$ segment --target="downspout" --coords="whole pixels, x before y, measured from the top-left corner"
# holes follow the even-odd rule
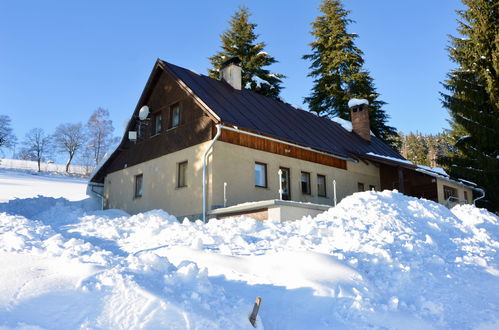
[[[476,206],[476,201],[477,201],[484,198],[485,196],[485,191],[482,189],[480,188],[476,188],[474,189],[482,193],[482,196],[479,197],[473,200],[473,205]]]
[[[90,187],[90,191],[95,194],[101,198],[101,210],[105,209],[104,208],[104,195],[94,190],[94,187],[102,187],[103,189],[104,185],[103,184],[91,183],[89,183]]]
[[[203,202],[202,209],[202,219],[205,224],[206,222],[206,167],[207,157],[209,152],[212,148],[215,142],[217,141],[221,134],[221,125],[217,123],[216,128],[217,126],[217,132],[207,149],[205,151],[203,156],[203,160],[202,191]]]

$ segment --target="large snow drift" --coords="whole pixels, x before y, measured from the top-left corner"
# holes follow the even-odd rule
[[[408,197],[393,191],[358,193],[345,199],[334,208],[316,217],[287,223],[261,222],[242,217],[207,223],[180,221],[163,211],[157,210],[132,216],[118,210],[94,211],[92,203],[42,197],[0,203],[0,327],[12,328],[33,326],[50,329],[99,328],[144,328],[251,329],[248,317],[257,296],[263,297],[257,328],[276,329],[331,329],[378,328],[398,329],[491,328],[499,326],[499,268],[497,255],[499,231],[499,217],[472,206],[458,206],[451,210],[432,202]]]

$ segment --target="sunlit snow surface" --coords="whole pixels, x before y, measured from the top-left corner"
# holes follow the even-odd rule
[[[458,206],[451,210],[433,202],[407,197],[392,191],[358,193],[341,201],[338,206],[316,217],[283,223],[238,218],[206,223],[178,220],[164,211],[157,210],[131,216],[120,210],[96,211],[96,203],[89,200],[72,202],[63,198],[41,197],[14,200],[15,190],[8,189],[0,182],[0,206],[0,328],[49,329],[252,329],[248,317],[256,297],[261,295],[262,301],[257,327],[261,329],[496,329],[499,324],[499,271],[498,256],[499,218],[484,210],[469,206]],[[57,186],[57,180],[36,175],[26,189],[40,192],[46,184]],[[31,178],[3,171],[0,177],[15,183],[19,177],[24,183]]]

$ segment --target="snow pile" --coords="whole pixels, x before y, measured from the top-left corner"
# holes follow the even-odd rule
[[[485,210],[466,205],[448,209],[433,202],[412,198],[393,191],[356,193],[317,217],[282,223],[268,221],[260,222],[243,217],[212,221],[208,223],[181,221],[163,211],[156,210],[131,216],[119,210],[95,211],[89,202],[70,202],[64,199],[38,198],[11,201],[0,205],[0,256],[3,265],[0,275],[0,327],[85,328],[146,328],[251,329],[248,316],[257,295],[263,298],[257,328],[278,329],[329,329],[376,328],[397,329],[416,328],[427,329],[495,327],[499,326],[499,267],[497,251],[499,247],[499,218]]]

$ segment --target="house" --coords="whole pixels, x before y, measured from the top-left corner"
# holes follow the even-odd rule
[[[269,217],[284,219],[320,212],[354,192],[366,190],[397,189],[406,194],[441,202],[458,201],[471,203],[473,184],[451,179],[444,173],[412,164],[370,132],[368,106],[365,102],[351,102],[352,122],[332,121],[242,88],[241,83],[241,70],[236,61],[228,61],[221,70],[221,80],[213,79],[158,59],[153,69],[119,146],[91,178],[89,188],[103,197],[103,208],[120,208],[132,214],[160,207],[179,217],[199,218],[246,214],[262,219]]]

